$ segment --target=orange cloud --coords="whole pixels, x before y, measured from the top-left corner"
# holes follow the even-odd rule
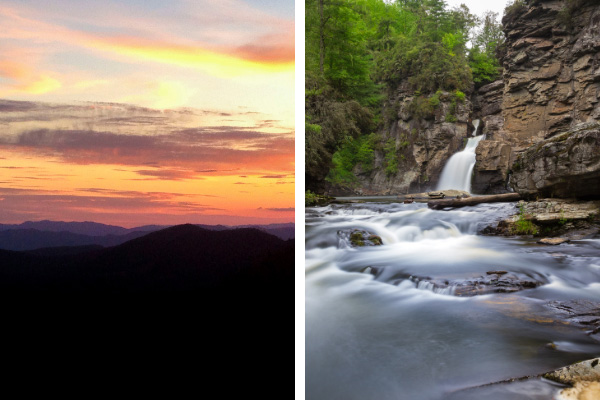
[[[53,91],[63,86],[57,79],[53,78],[46,73],[38,72],[22,64],[16,62],[0,60],[0,76],[8,79],[14,83],[5,85],[4,89],[0,84],[0,95],[6,95],[17,92],[22,92],[32,94],[41,94]]]
[[[220,52],[207,48],[185,46],[169,43],[162,43],[139,38],[123,37],[100,38],[96,37],[87,37],[85,43],[86,47],[109,51],[126,56],[186,67],[198,68],[215,75],[222,76],[238,75],[253,72],[263,72],[289,70],[294,64],[294,52],[293,47],[276,46],[271,48],[254,45],[248,45],[233,49],[224,49]]]

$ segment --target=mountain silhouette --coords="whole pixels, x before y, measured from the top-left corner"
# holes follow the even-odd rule
[[[88,247],[80,250],[72,247],[21,252],[0,250],[0,290],[4,295],[28,293],[49,296],[61,294],[95,295],[102,294],[121,295],[141,293],[189,295],[197,296],[226,291],[232,293],[254,293],[261,290],[272,290],[293,292],[294,241],[285,241],[254,228],[244,228],[215,231],[188,224],[166,228],[109,248]]]
[[[168,228],[168,226],[150,225],[128,228],[92,222],[73,222],[51,221],[28,221],[21,224],[0,224],[0,249],[22,251],[40,249],[51,247],[66,247],[96,245],[104,247],[115,246],[152,232]],[[255,228],[285,240],[294,238],[294,223],[284,224],[256,225],[241,226],[238,228]],[[212,231],[219,231],[235,229],[235,227],[220,225],[196,225],[194,225]]]

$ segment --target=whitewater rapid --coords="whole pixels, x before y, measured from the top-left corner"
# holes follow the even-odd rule
[[[597,238],[549,248],[528,240],[482,236],[477,233],[516,211],[515,203],[481,205],[452,211],[430,210],[423,204],[366,203],[308,208],[306,214],[306,399],[326,399],[541,399],[549,399],[559,390],[550,383],[537,379],[501,386],[478,386],[506,379],[537,374],[583,359],[600,355],[600,345],[580,331],[553,320],[546,307],[549,302],[576,298],[600,302],[600,251]],[[485,275],[489,270],[504,270],[531,278],[543,283],[538,288],[512,293],[497,293],[471,297],[454,296],[453,287],[437,288],[431,284],[431,280],[452,281]],[[360,248],[353,247],[342,233],[357,229],[381,236],[384,245]],[[558,344],[554,351],[548,343]]]

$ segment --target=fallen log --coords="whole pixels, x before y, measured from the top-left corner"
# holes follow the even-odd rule
[[[427,203],[429,208],[434,209],[442,209],[446,207],[459,207],[470,206],[483,203],[508,202],[517,201],[521,199],[521,195],[517,193],[507,193],[505,194],[475,196],[463,198],[432,200]]]

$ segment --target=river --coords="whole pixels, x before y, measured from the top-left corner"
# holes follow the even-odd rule
[[[306,209],[305,376],[307,400],[393,399],[430,400],[445,399],[551,399],[561,387],[540,378],[491,385],[487,384],[538,374],[600,355],[600,343],[587,335],[581,328],[569,325],[555,316],[548,303],[575,299],[600,301],[600,241],[598,237],[550,247],[537,244],[532,240],[478,235],[482,228],[516,212],[516,203],[496,203],[443,211],[429,210],[425,204],[402,204],[375,200],[367,203],[341,204]],[[540,286],[511,293],[493,293],[474,296],[460,296],[455,289],[461,281],[485,276],[489,271],[502,271],[539,282]],[[352,247],[347,237],[354,228],[367,231],[382,237],[383,246]]]

